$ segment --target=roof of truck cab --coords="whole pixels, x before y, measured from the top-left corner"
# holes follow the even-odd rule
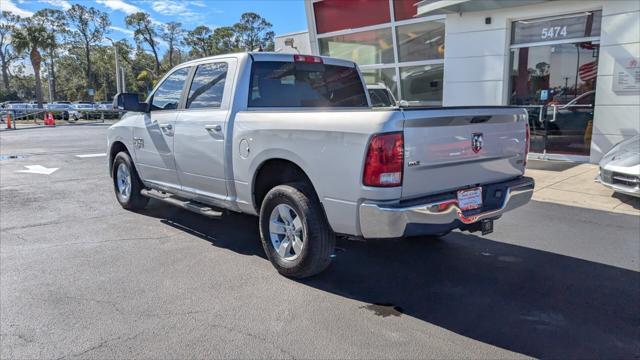
[[[320,56],[308,54],[297,54],[273,52],[242,52],[240,53],[234,53],[205,57],[189,61],[181,64],[181,67],[200,63],[204,61],[228,58],[241,58],[249,56],[255,61],[281,61],[294,62],[293,55],[301,55],[319,57],[323,59],[323,63],[333,65],[351,67],[355,67],[355,63],[352,61],[330,57]]]

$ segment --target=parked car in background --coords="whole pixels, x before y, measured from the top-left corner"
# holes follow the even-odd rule
[[[259,229],[265,254],[282,275],[297,278],[309,277],[325,269],[331,261],[337,234],[366,239],[427,235],[441,236],[455,229],[486,234],[493,231],[493,224],[504,213],[527,203],[533,194],[534,180],[524,175],[530,138],[526,110],[509,107],[411,108],[390,107],[373,111],[365,87],[355,62],[341,59],[315,56],[257,52],[215,56],[183,63],[168,72],[143,103],[136,94],[118,94],[114,102],[128,113],[108,130],[109,167],[116,199],[124,209],[141,210],[151,197],[212,218],[218,218],[228,211],[259,215]]]
[[[14,116],[21,116],[25,114],[29,111],[30,107],[28,103],[15,101],[10,101],[3,103],[3,107],[5,110],[13,112]]]
[[[69,120],[69,114],[70,106],[71,108],[70,102],[55,102],[51,103],[46,106],[46,110],[50,110],[53,114],[55,119]]]
[[[96,102],[94,105],[95,109],[98,110],[114,110],[112,101],[102,101],[100,102]]]
[[[93,103],[89,102],[79,102],[71,104],[69,111],[69,119],[76,121],[82,118],[88,119],[97,117],[93,114],[94,108]]]
[[[640,134],[630,139],[620,142],[604,155],[599,164],[600,168],[600,172],[596,180],[615,191],[633,196],[640,197]]]
[[[371,85],[367,85],[367,88],[369,95],[372,107],[387,107],[396,106],[396,101],[394,96],[390,89],[383,84],[373,84]]]

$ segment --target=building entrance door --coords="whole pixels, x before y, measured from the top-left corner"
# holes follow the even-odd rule
[[[518,44],[511,46],[511,82],[510,104],[524,106],[529,110],[531,136],[531,153],[548,153],[575,156],[589,156],[594,112],[599,49],[599,38],[592,36],[596,30],[599,36],[599,15],[599,11],[590,13],[527,21],[522,25],[515,23],[512,42],[530,41],[533,36],[540,33],[543,41]],[[597,30],[595,24],[598,20]]]

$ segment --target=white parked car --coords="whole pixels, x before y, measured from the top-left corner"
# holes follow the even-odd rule
[[[600,172],[596,180],[615,191],[633,196],[640,197],[640,134],[630,139],[621,142],[614,146],[601,160],[599,164],[600,168]]]
[[[26,113],[30,110],[31,110],[31,107],[29,103],[17,102],[8,102],[3,105],[5,110],[9,111],[14,112],[16,116],[19,116]]]
[[[72,103],[69,109],[69,119],[76,121],[80,119],[80,118],[84,118],[89,116],[90,112],[94,111],[94,105],[91,103]]]
[[[103,102],[98,102],[94,104],[95,109],[98,110],[114,110],[112,101],[101,101]]]
[[[52,102],[54,103],[49,103],[45,108],[52,111],[55,118],[59,119],[68,120],[69,118],[69,111],[71,106],[70,103],[62,102]]]

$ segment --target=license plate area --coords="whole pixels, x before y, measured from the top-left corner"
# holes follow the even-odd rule
[[[483,207],[482,194],[482,187],[476,187],[471,189],[459,190],[457,194],[458,207],[463,211],[477,209]]]

